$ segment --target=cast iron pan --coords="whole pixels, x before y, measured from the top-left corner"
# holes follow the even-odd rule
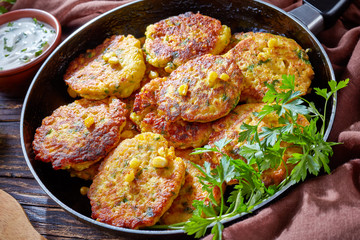
[[[222,23],[231,27],[233,33],[244,31],[265,31],[295,39],[304,49],[310,48],[309,57],[315,72],[315,78],[311,87],[327,87],[327,82],[335,77],[331,64],[323,48],[308,28],[295,17],[269,4],[257,1],[243,0],[165,0],[152,0],[148,1],[138,1],[119,7],[100,16],[83,26],[66,39],[52,54],[43,65],[32,81],[24,101],[21,118],[21,142],[24,155],[30,169],[35,178],[46,193],[60,206],[76,218],[89,224],[128,238],[144,239],[186,238],[185,232],[178,230],[135,230],[116,227],[101,223],[91,219],[91,211],[89,201],[86,196],[82,196],[79,191],[81,186],[89,186],[90,182],[70,177],[66,171],[54,171],[49,164],[34,160],[34,154],[32,150],[32,142],[36,128],[40,126],[43,118],[49,115],[58,107],[73,101],[68,95],[63,77],[69,62],[87,49],[92,48],[102,43],[104,39],[114,34],[131,34],[137,37],[143,37],[147,25],[171,16],[178,15],[187,11],[198,12],[219,19]],[[327,24],[326,17],[331,17],[345,4],[334,1],[335,8],[329,8],[328,2],[323,12],[326,18],[322,18],[318,11],[314,11],[315,23],[305,23],[317,31]],[[329,134],[335,114],[336,102],[336,96],[328,106],[330,110],[327,118],[329,122],[325,138]],[[311,94],[307,97],[316,104],[318,108],[322,109],[324,101]],[[285,189],[262,204],[258,205],[257,209],[277,198]],[[245,216],[238,216],[226,222],[226,224],[240,220]],[[312,11],[298,9],[300,15],[307,14]],[[313,9],[310,5],[306,4],[307,8]]]

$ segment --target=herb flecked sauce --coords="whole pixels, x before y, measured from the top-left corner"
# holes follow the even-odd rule
[[[39,21],[35,18],[23,18],[4,24],[0,26],[0,70],[8,70],[26,64],[42,54],[51,44],[55,40],[56,32],[50,25]]]

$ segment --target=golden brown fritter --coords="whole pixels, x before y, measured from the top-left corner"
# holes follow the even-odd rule
[[[191,218],[194,208],[192,204],[194,200],[202,201],[205,200],[205,204],[209,204],[208,193],[202,189],[203,185],[202,185],[197,177],[203,174],[195,167],[190,163],[192,162],[197,164],[201,166],[204,164],[204,159],[201,154],[193,155],[189,155],[194,149],[188,149],[186,150],[176,150],[175,155],[180,157],[184,160],[186,164],[185,183],[181,188],[178,196],[173,203],[167,212],[161,217],[160,222],[167,225],[186,221]],[[215,200],[220,203],[221,196],[221,192],[219,188],[215,188],[213,192]]]
[[[174,148],[168,146],[167,142],[161,135],[152,133],[142,133],[131,139],[127,139],[121,142],[117,148],[104,160],[100,167],[99,173],[95,178],[89,190],[88,195],[92,208],[92,217],[98,221],[110,224],[115,226],[136,229],[142,227],[154,225],[167,210],[177,196],[184,181],[185,173],[185,166],[184,161],[180,158],[175,156]]]
[[[200,147],[207,143],[207,142],[212,130],[211,125],[207,123],[199,123],[187,122],[180,119],[173,122],[169,122],[164,115],[159,114],[157,110],[158,106],[156,93],[161,87],[167,78],[157,78],[146,84],[136,96],[133,109],[130,117],[138,126],[141,132],[154,132],[163,135],[168,141],[171,146],[183,149],[193,147]]]
[[[209,122],[220,118],[228,114],[237,104],[240,98],[242,87],[242,74],[235,62],[228,58],[208,54],[189,61],[171,73],[158,92],[157,101],[159,106],[158,108],[170,121],[174,121],[180,119],[191,122]]]
[[[108,152],[118,144],[121,132],[126,120],[125,116],[126,114],[125,104],[116,98],[108,98],[103,100],[93,100],[81,99],[67,105],[58,108],[49,116],[43,119],[42,124],[36,131],[33,143],[33,147],[35,155],[35,159],[47,162],[51,162],[54,169],[67,169],[71,168],[77,171],[83,170],[106,156]]]
[[[265,83],[276,83],[282,81],[282,75],[295,75],[295,90],[301,92],[304,96],[308,90],[314,75],[314,73],[305,50],[292,39],[281,36],[268,33],[256,32],[258,33],[249,32],[237,36],[241,41],[232,49],[223,56],[235,60],[244,75],[244,88],[241,97],[241,101],[252,102],[260,102],[267,90]],[[278,84],[276,88],[278,91]]]
[[[75,92],[82,97],[90,99],[102,99],[108,96],[115,96],[119,98],[125,98],[131,95],[132,92],[140,87],[140,82],[145,74],[145,64],[142,51],[140,47],[140,41],[130,35],[126,36],[121,35],[117,36],[115,35],[107,39],[102,44],[93,49],[89,49],[86,53],[81,55],[71,62],[64,76],[65,83],[71,88],[71,92]]]
[[[187,13],[165,19],[154,24],[149,25],[146,30],[146,38],[144,48],[147,55],[146,60],[155,67],[164,67],[168,72],[183,64],[189,60],[208,53],[215,54],[221,53],[222,51],[229,42],[231,35],[231,29],[225,25],[221,25],[220,21],[213,18],[197,13],[196,14],[187,11]]]
[[[192,147],[194,148],[202,146],[206,144],[212,131],[211,123],[205,123],[187,122],[180,119],[173,122],[167,121],[165,116],[161,116],[155,112],[149,112],[142,121],[140,125],[141,132],[151,132],[158,133],[164,136],[171,146],[177,148],[184,149]]]
[[[229,144],[224,147],[223,152],[235,159],[243,159],[243,157],[237,153],[244,142],[238,142],[239,134],[242,130],[240,129],[241,125],[245,123],[254,127],[258,122],[260,120],[251,113],[255,112],[259,112],[265,104],[261,103],[251,103],[247,104],[239,105],[225,117],[215,122],[213,125],[214,130],[209,139],[209,145],[213,145],[216,141],[225,138],[232,140]],[[266,170],[263,175],[263,180],[266,185],[278,184],[287,176],[286,168],[287,167],[289,172],[293,167],[289,163],[285,168],[283,164],[278,167],[279,168]],[[278,121],[277,115],[273,114],[268,114],[261,122],[258,127],[258,131],[261,131],[261,127],[277,127],[282,125]],[[301,149],[294,147],[289,147],[285,152],[283,157],[284,163],[295,152],[301,152]],[[204,155],[209,159],[207,160],[215,163],[220,161],[221,155],[210,153]],[[298,120],[298,124],[306,126],[308,123],[307,119],[302,115]],[[284,142],[282,146],[290,146],[289,144]]]

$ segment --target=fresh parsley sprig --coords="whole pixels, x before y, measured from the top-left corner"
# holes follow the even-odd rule
[[[198,176],[199,181],[203,186],[203,190],[207,191],[208,193],[209,204],[205,204],[205,199],[202,201],[196,201],[192,204],[196,208],[190,221],[186,222],[183,229],[190,235],[194,234],[198,238],[204,235],[208,226],[213,223],[212,233],[219,238],[222,233],[223,226],[221,222],[227,216],[223,216],[228,209],[225,203],[225,200],[223,194],[221,196],[220,204],[218,204],[213,194],[214,192],[214,188],[218,188],[221,193],[223,192],[224,188],[223,184],[235,178],[236,173],[235,168],[231,163],[231,158],[225,154],[222,153],[222,150],[231,140],[222,139],[214,144],[214,147],[207,145],[205,147],[196,149],[195,154],[199,154],[209,152],[215,152],[222,155],[220,162],[222,162],[216,168],[212,169],[209,162],[205,162],[203,167],[193,163],[192,164],[203,174]]]
[[[338,82],[333,80],[329,82],[330,90],[326,89],[314,88],[316,94],[324,98],[325,102],[324,113],[319,113],[314,104],[301,97],[301,92],[295,91],[293,75],[284,75],[278,89],[274,85],[278,83],[267,84],[268,90],[263,99],[264,105],[260,112],[252,113],[258,120],[256,125],[242,124],[238,141],[244,143],[238,152],[244,159],[233,159],[223,152],[224,147],[231,141],[223,138],[212,146],[207,145],[202,148],[197,148],[193,154],[212,152],[221,156],[219,165],[212,169],[209,163],[205,163],[203,167],[193,164],[204,175],[198,177],[203,186],[204,190],[208,192],[208,204],[203,201],[194,201],[193,205],[195,209],[192,218],[186,222],[172,225],[165,227],[173,229],[182,229],[190,235],[194,235],[198,238],[204,236],[208,227],[212,226],[213,239],[221,239],[224,226],[221,222],[235,216],[251,212],[255,206],[263,202],[285,186],[289,181],[298,182],[305,179],[308,173],[316,175],[323,169],[330,174],[329,159],[333,152],[331,147],[337,143],[324,141],[325,129],[327,125],[326,114],[328,102],[336,92],[347,86],[349,79]],[[266,186],[262,180],[262,173],[268,169],[279,167],[282,163],[288,172],[285,180],[278,185]],[[213,194],[214,188],[219,188],[222,193],[224,183],[234,179],[238,181],[227,200],[222,197],[220,203],[216,202]],[[261,126],[262,121],[268,117],[277,117],[279,124],[275,126]],[[286,161],[282,157],[290,148],[297,149]],[[304,115],[309,117],[308,124],[304,124]],[[286,164],[291,164],[293,168],[291,173]],[[318,130],[318,119],[322,127]]]
[[[205,204],[205,201],[194,201],[193,205],[195,210],[191,219],[184,223],[183,229],[187,234],[191,235],[195,234],[196,239],[204,236],[208,227],[212,226],[211,232],[214,239],[221,239],[223,227],[222,221],[229,219],[239,214],[243,214],[251,212],[255,206],[261,203],[271,196],[276,192],[278,186],[274,186],[266,187],[261,178],[261,174],[254,167],[240,159],[233,159],[222,152],[224,148],[231,140],[222,139],[214,143],[214,147],[207,145],[202,148],[196,149],[193,154],[199,154],[209,152],[215,152],[222,156],[219,164],[212,170],[210,164],[205,162],[204,167],[194,164],[193,165],[202,172],[203,176],[197,176],[203,185],[203,189],[207,191],[211,200],[210,204]],[[219,204],[212,196],[214,186],[218,187],[222,193],[224,183],[234,179],[238,180],[238,184],[236,184],[226,202],[222,196]],[[169,225],[170,228],[176,227]]]
[[[239,154],[245,157],[251,163],[256,163],[260,171],[278,164],[282,161],[282,157],[287,148],[292,147],[296,147],[302,149],[302,153],[293,153],[291,157],[286,162],[295,166],[291,173],[291,179],[297,182],[306,178],[308,172],[317,176],[322,168],[328,173],[330,173],[330,169],[328,165],[329,158],[332,154],[332,146],[337,143],[327,142],[324,139],[325,128],[327,124],[326,119],[326,108],[331,97],[339,90],[347,86],[349,80],[340,81],[339,83],[333,80],[329,82],[330,90],[315,88],[315,93],[325,99],[324,113],[322,114],[317,110],[314,104],[301,97],[301,93],[294,90],[294,75],[285,76],[284,74],[280,91],[275,90],[275,84],[266,84],[269,89],[263,100],[266,104],[259,113],[254,113],[255,116],[259,118],[258,125],[254,126],[249,126],[245,125],[241,127],[244,131],[240,133],[239,141],[247,141],[240,150]],[[259,125],[263,119],[273,113],[277,114],[279,123],[283,125],[279,127],[264,127],[258,132]],[[304,115],[308,115],[312,114],[308,125],[298,123],[299,118]],[[322,119],[320,131],[316,128],[318,119]],[[281,146],[283,142],[291,144],[287,146]],[[308,104],[308,106],[304,105],[304,102]]]
[[[313,103],[308,101],[306,99],[302,99],[309,105],[309,111],[315,115],[313,116],[315,116],[320,118],[322,122],[322,126],[320,132],[320,134],[324,135],[325,133],[325,127],[327,126],[326,117],[328,103],[332,96],[338,91],[343,88],[347,86],[349,82],[349,79],[337,82],[334,80],[332,80],[328,82],[330,88],[330,92],[327,88],[322,89],[318,88],[314,88],[316,94],[324,98],[325,99],[324,110],[324,114],[320,114]]]

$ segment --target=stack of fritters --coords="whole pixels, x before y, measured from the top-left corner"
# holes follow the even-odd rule
[[[97,220],[120,227],[137,228],[154,225],[159,221],[164,224],[171,224],[188,220],[192,215],[194,199],[209,204],[209,193],[203,190],[198,177],[202,173],[191,164],[203,165],[207,160],[214,167],[221,161],[218,154],[190,155],[194,148],[210,145],[225,137],[232,140],[224,150],[230,157],[243,158],[237,152],[243,143],[237,140],[243,123],[256,124],[258,120],[251,112],[259,112],[264,104],[260,103],[267,90],[266,83],[274,83],[277,90],[283,74],[295,76],[295,89],[306,95],[314,74],[306,52],[294,40],[268,33],[237,33],[231,36],[230,28],[221,24],[219,20],[196,13],[189,12],[157,22],[147,27],[144,39],[139,40],[131,36],[112,36],[94,49],[89,50],[71,62],[64,76],[70,96],[84,98],[59,108],[50,116],[46,118],[36,132],[33,144],[36,159],[46,162],[52,162],[54,169],[70,169],[71,175],[87,179],[93,179],[88,195],[92,206],[92,217]],[[284,156],[284,163],[263,173],[263,180],[266,185],[279,184],[293,166],[285,163],[291,154],[302,150],[289,147]],[[279,126],[278,118],[269,115],[259,126]],[[215,188],[213,194],[216,201],[220,200],[222,192]],[[300,118],[299,124],[307,124],[306,118]]]

